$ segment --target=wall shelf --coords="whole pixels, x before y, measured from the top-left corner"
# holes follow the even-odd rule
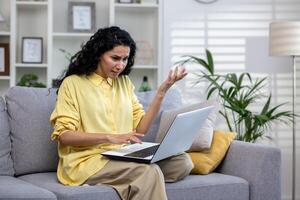
[[[10,32],[8,31],[0,31],[0,36],[10,36]]]
[[[62,32],[55,32],[51,35],[53,35],[53,37],[90,37],[94,34],[92,33],[74,33],[66,32],[68,33]]]
[[[45,1],[44,3],[44,1],[42,2],[28,1],[27,1],[17,1],[16,4],[18,6],[47,6],[48,4],[49,3]]]
[[[18,68],[47,68],[48,65],[46,63],[38,64],[29,64],[25,63],[27,64],[23,63],[17,63],[14,65]]]
[[[0,76],[0,80],[10,80],[10,76]]]
[[[130,3],[127,4],[123,3],[115,3],[115,7],[118,8],[157,8],[160,6],[157,4],[146,4]]]
[[[141,65],[137,64],[135,65],[134,65],[133,69],[158,69],[158,66],[156,65]]]

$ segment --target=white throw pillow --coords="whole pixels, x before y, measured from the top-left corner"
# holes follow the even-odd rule
[[[219,104],[217,101],[213,100],[208,100],[210,101],[207,101],[190,105],[177,109],[169,110],[163,112],[161,117],[160,124],[157,135],[156,136],[155,142],[160,143],[164,137],[167,131],[171,125],[177,114],[186,112],[202,108],[213,105],[214,107],[213,111],[211,112],[199,131],[198,135],[194,141],[189,151],[200,151],[204,149],[209,149],[211,145],[213,136],[214,124],[217,117],[217,114],[219,110]]]

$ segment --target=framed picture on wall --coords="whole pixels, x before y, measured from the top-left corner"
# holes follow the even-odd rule
[[[72,1],[68,3],[68,31],[71,32],[94,32],[95,30],[95,3],[93,2],[74,2]]]
[[[9,64],[10,64],[9,61],[9,44],[7,43],[0,43],[0,76],[8,76],[9,74],[9,67],[10,69]]]
[[[22,63],[33,63],[39,64],[37,63],[42,63],[43,59],[43,38],[41,37],[23,37],[22,40]]]

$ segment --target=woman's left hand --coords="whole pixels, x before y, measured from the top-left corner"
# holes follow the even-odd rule
[[[174,70],[171,69],[169,73],[168,77],[162,84],[159,88],[159,91],[165,93],[166,93],[169,88],[176,82],[184,78],[187,74],[187,73],[186,69],[182,67],[176,66]]]
[[[186,76],[187,74],[185,68],[181,67],[177,67],[173,70],[170,70],[168,77],[160,86],[157,91],[156,95],[149,107],[148,110],[144,116],[141,120],[137,128],[137,130],[141,133],[146,133],[148,130],[154,118],[158,112],[160,108],[161,103],[168,89],[176,82],[180,80]]]

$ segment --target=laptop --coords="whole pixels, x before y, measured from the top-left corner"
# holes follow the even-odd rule
[[[135,162],[146,163],[150,164],[184,152],[188,150],[192,144],[198,133],[202,125],[214,107],[213,106],[209,106],[204,108],[198,109],[191,111],[177,114],[168,129],[167,132],[161,142],[161,143],[142,142],[142,144],[137,143],[128,145],[114,150],[106,151],[101,154],[112,159]]]

